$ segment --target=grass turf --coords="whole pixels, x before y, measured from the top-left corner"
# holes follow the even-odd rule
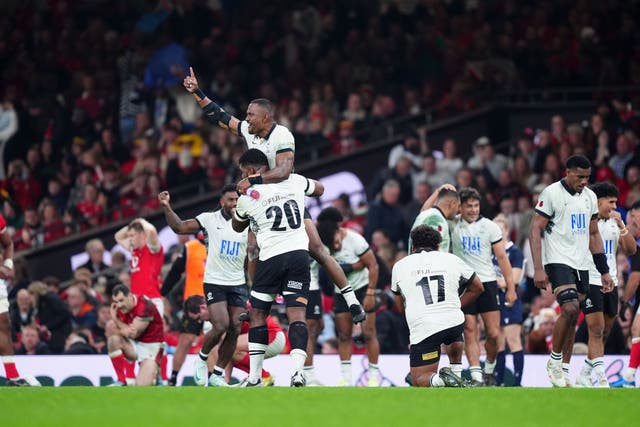
[[[356,388],[314,388],[222,389],[189,387],[171,388],[125,388],[69,387],[15,388],[1,387],[0,392],[0,412],[3,425],[10,426],[161,426],[238,425],[311,426],[372,426],[401,427],[415,425],[492,426],[592,425],[622,426],[629,424],[629,413],[621,409],[636,407],[640,395],[638,390],[483,388],[470,389]]]

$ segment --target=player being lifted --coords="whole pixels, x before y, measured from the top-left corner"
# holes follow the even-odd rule
[[[550,381],[554,387],[564,387],[569,385],[569,364],[575,338],[575,327],[580,308],[579,299],[583,299],[589,290],[589,268],[592,259],[596,269],[601,275],[602,292],[611,292],[613,287],[603,243],[598,226],[598,205],[596,195],[587,186],[591,171],[591,165],[588,159],[581,155],[575,155],[568,158],[566,164],[566,177],[546,187],[540,195],[529,236],[534,270],[534,285],[541,289],[547,289],[549,282],[562,311],[554,326],[552,341],[552,351],[547,366],[547,371]],[[542,254],[544,244],[544,260]]]
[[[213,123],[237,135],[244,137],[249,149],[257,149],[263,152],[268,160],[269,169],[258,175],[242,179],[236,186],[242,195],[251,185],[256,184],[281,182],[289,177],[293,170],[294,162],[295,143],[293,135],[286,127],[277,124],[274,120],[274,106],[269,100],[262,98],[251,101],[246,111],[246,119],[242,121],[224,111],[220,106],[206,96],[199,86],[193,70],[190,66],[190,75],[186,76],[183,82],[185,89],[193,95],[208,119]],[[304,217],[305,228],[309,238],[309,251],[311,255],[327,272],[349,305],[349,310],[352,315],[354,323],[363,322],[366,316],[362,307],[358,301],[344,273],[335,260],[324,251],[314,223],[311,218]]]
[[[412,230],[411,235],[412,246],[410,255],[397,262],[393,267],[391,289],[396,295],[396,305],[405,314],[410,333],[410,370],[412,385],[422,387],[462,387],[463,383],[460,377],[452,372],[448,367],[438,370],[441,346],[463,341],[465,317],[461,309],[461,305],[467,305],[476,299],[483,291],[482,283],[473,270],[457,256],[438,251],[442,236],[438,231],[426,225],[419,225]],[[448,350],[461,352],[462,346],[450,346]],[[461,354],[453,354],[452,357],[461,358]],[[461,286],[466,290],[459,296]]]

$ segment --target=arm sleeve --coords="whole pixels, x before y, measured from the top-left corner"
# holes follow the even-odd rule
[[[239,134],[247,140],[250,138],[251,134],[249,134],[248,129],[248,123],[244,120],[240,122],[238,126]]]
[[[248,212],[246,206],[247,200],[247,196],[243,195],[239,197],[234,215],[235,219],[241,222],[245,222],[248,221]]]
[[[160,291],[162,296],[165,296],[170,293],[173,288],[179,280],[184,272],[185,272],[187,251],[186,246],[183,247],[178,257],[172,265],[170,270],[164,280]]]
[[[547,218],[552,218],[554,214],[554,210],[552,201],[552,197],[550,197],[550,187],[546,187],[543,191],[539,196],[538,202],[534,210],[541,215]]]
[[[295,140],[293,135],[288,129],[283,126],[278,126],[278,134],[276,140],[275,146],[275,150],[276,154],[287,151],[291,151],[295,152]]]
[[[399,278],[398,269],[396,268],[399,264],[395,264],[392,270],[391,281],[391,291],[396,294],[400,294],[401,292],[399,284]]]

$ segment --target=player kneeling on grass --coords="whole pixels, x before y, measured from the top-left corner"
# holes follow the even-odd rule
[[[134,384],[138,386],[147,386],[155,384],[159,360],[162,359],[164,335],[163,321],[157,309],[151,300],[143,296],[133,295],[125,285],[118,285],[113,289],[112,296],[113,302],[111,308],[112,319],[108,327],[111,332],[107,342],[109,355],[117,375],[119,385],[124,385],[132,372],[128,367],[130,360],[138,360],[140,367]]]
[[[241,318],[242,321],[240,334],[237,339],[235,350],[233,356],[233,367],[237,368],[247,373],[250,373],[250,360],[248,343],[249,319],[248,314]],[[278,323],[269,315],[266,319],[269,338],[268,345],[265,351],[264,359],[268,359],[274,357],[283,352],[286,345],[286,338],[284,333]],[[203,297],[195,295],[188,298],[185,303],[185,309],[189,318],[203,322],[210,321],[210,315]],[[275,382],[273,375],[263,368],[261,374],[262,387],[273,386]]]
[[[441,346],[463,341],[464,317],[461,307],[475,300],[484,290],[482,283],[475,273],[459,258],[452,254],[437,251],[442,239],[438,231],[426,225],[420,225],[411,231],[412,246],[410,255],[395,264],[392,271],[392,290],[396,295],[396,303],[400,311],[404,312],[410,332],[410,372],[413,385],[421,387],[463,387],[463,381],[446,366],[438,371]],[[465,289],[461,297],[457,292],[461,286]],[[453,359],[457,355],[450,355]]]

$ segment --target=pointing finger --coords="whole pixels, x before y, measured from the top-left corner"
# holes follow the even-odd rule
[[[195,79],[195,75],[192,67],[189,67],[190,72],[190,76]]]

